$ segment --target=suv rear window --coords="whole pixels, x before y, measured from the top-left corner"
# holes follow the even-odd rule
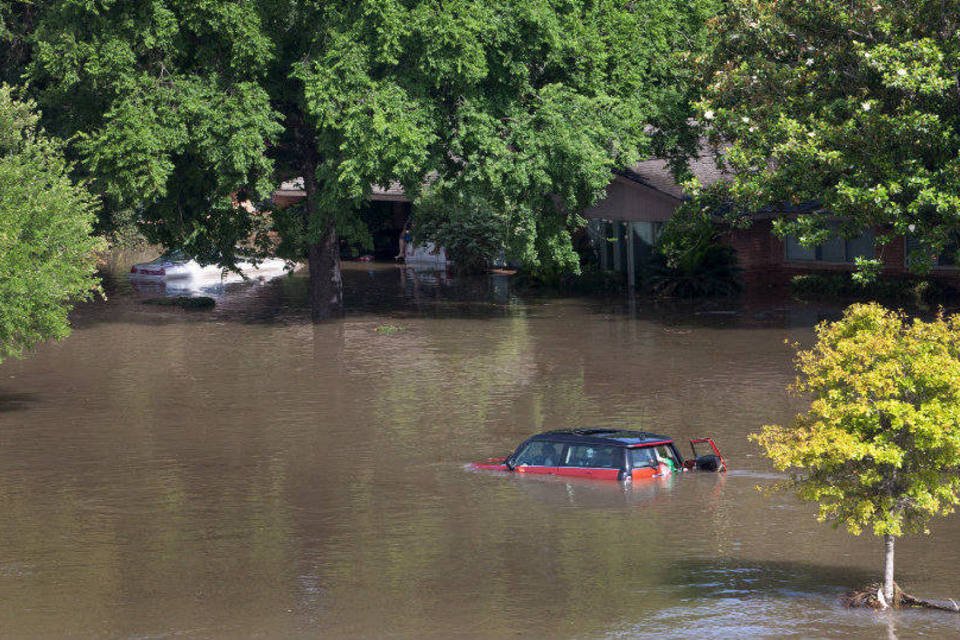
[[[564,461],[564,466],[573,467],[596,468],[619,468],[621,459],[620,448],[611,446],[583,445],[569,445]]]

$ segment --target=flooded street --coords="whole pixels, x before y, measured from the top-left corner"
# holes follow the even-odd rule
[[[785,495],[762,495],[777,478],[746,436],[766,423],[788,421],[800,405],[783,391],[793,377],[789,341],[810,342],[814,322],[835,312],[791,303],[726,303],[695,309],[579,299],[517,299],[501,280],[455,281],[386,267],[348,265],[345,275],[346,319],[317,326],[309,323],[304,276],[226,291],[213,312],[149,307],[122,281],[109,300],[77,310],[72,337],[0,366],[0,635],[5,638],[716,638],[940,638],[960,636],[960,616],[930,612],[877,613],[843,609],[837,596],[880,576],[883,545],[869,533],[857,538],[815,522],[815,508]],[[678,476],[665,483],[622,484],[510,476],[466,471],[468,462],[509,452],[532,432],[585,425],[646,429],[684,439],[713,435],[729,460],[731,473]],[[907,538],[897,546],[898,582],[920,596],[960,596],[960,516],[933,521],[931,537]]]

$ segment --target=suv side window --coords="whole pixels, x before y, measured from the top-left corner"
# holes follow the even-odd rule
[[[569,445],[564,461],[564,466],[588,468],[619,468],[621,464],[621,455],[618,447],[599,445]]]
[[[534,441],[527,444],[516,457],[514,461],[514,465],[519,466],[557,466],[560,462],[560,456],[562,452],[563,444],[546,441]]]

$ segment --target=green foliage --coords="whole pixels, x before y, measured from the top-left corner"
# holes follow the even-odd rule
[[[405,327],[391,324],[387,323],[388,324],[381,324],[374,328],[374,332],[380,335],[395,335],[405,330]]]
[[[858,284],[862,285],[866,285],[877,280],[883,268],[883,264],[881,260],[874,258],[867,258],[862,256],[858,256],[854,258],[855,271],[851,275],[852,280]]]
[[[880,2],[861,0],[732,0],[713,26],[714,48],[700,63],[705,88],[699,116],[706,132],[723,150],[724,160],[734,174],[732,181],[717,186],[746,210],[784,212],[784,206],[818,203],[824,210],[792,217],[788,211],[774,224],[778,234],[795,236],[808,247],[816,244],[828,233],[831,220],[839,219],[843,236],[852,238],[866,228],[886,228],[876,239],[878,247],[895,235],[915,235],[927,249],[912,257],[911,267],[924,273],[960,225],[960,101],[956,80],[960,49],[960,4],[954,1]],[[865,280],[877,272],[863,264]]]
[[[111,250],[122,251],[138,251],[149,247],[149,242],[140,229],[136,212],[131,209],[119,209],[111,212],[108,220],[102,215],[95,228],[95,234],[100,235],[105,239]]]
[[[398,182],[427,209],[419,235],[452,242],[469,252],[468,263],[490,255],[494,247],[546,274],[578,268],[569,233],[583,222],[577,214],[604,194],[612,169],[627,166],[651,150],[649,124],[686,121],[689,72],[682,58],[703,45],[703,23],[717,4],[712,0],[495,0],[361,0],[345,4],[288,1],[160,0],[149,2],[52,0],[37,5],[30,25],[28,77],[53,131],[73,139],[72,149],[104,199],[108,221],[118,209],[134,209],[149,239],[212,260],[231,260],[234,244],[267,237],[266,221],[230,205],[230,193],[260,200],[279,179],[303,175],[308,196],[304,206],[275,217],[288,256],[300,255],[335,229],[341,238],[361,244],[369,238],[357,212],[373,186]],[[475,237],[455,228],[459,220]]]
[[[715,223],[704,210],[696,206],[686,205],[678,210],[666,225],[657,246],[657,252],[644,280],[645,287],[658,296],[689,298],[726,296],[737,294],[741,289],[740,274],[735,249],[721,242]]]
[[[810,408],[790,426],[768,425],[753,437],[779,470],[792,470],[791,485],[801,499],[820,503],[819,519],[831,521],[857,535],[868,526],[877,535],[899,536],[909,532],[924,532],[931,517],[950,513],[960,501],[960,354],[960,316],[939,317],[930,322],[910,319],[875,304],[853,304],[839,321],[818,325],[816,346],[798,353],[796,362],[799,373],[795,389],[811,398]]]
[[[84,187],[73,182],[59,142],[47,137],[37,127],[38,117],[30,102],[16,102],[9,87],[0,84],[0,358],[20,355],[23,351],[44,340],[62,338],[69,333],[68,313],[74,301],[87,299],[100,288],[95,276],[96,252],[102,244],[91,235],[97,202]]]
[[[510,285],[511,290],[521,295],[554,295],[561,294],[605,297],[610,296],[622,296],[626,286],[625,275],[621,272],[599,269],[596,265],[586,264],[578,274],[566,273],[557,279],[549,280],[529,271],[520,270],[511,278]]]
[[[448,255],[456,257],[456,268],[461,271],[474,272],[486,270],[493,261],[500,256],[507,246],[509,222],[505,211],[486,201],[475,199],[474,194],[455,193],[442,196],[440,188],[432,188],[430,196],[422,201],[416,213],[415,241],[421,238],[421,229],[428,230],[422,235],[446,249]]]
[[[304,85],[308,110],[317,120],[321,143],[321,208],[343,210],[369,193],[370,185],[400,181],[411,195],[423,192],[418,236],[456,245],[469,252],[464,261],[473,264],[504,250],[509,258],[541,271],[577,269],[568,231],[583,223],[575,214],[603,195],[613,168],[630,165],[649,146],[644,126],[662,113],[677,66],[671,55],[684,44],[678,24],[698,34],[705,11],[700,3],[536,2],[463,0],[438,6],[431,2],[359,2],[351,9],[326,10],[322,20],[333,32],[295,72]],[[672,18],[673,23],[650,19],[653,15]]]
[[[0,83],[9,83],[14,84],[20,81],[25,61],[29,58],[30,48],[28,40],[34,25],[34,19],[35,13],[33,0],[0,0]]]
[[[258,229],[258,220],[244,209],[231,206],[234,192],[256,200],[267,196],[273,186],[273,165],[264,152],[282,129],[263,84],[274,52],[255,3],[178,1],[138,2],[76,2],[63,0],[35,5],[35,26],[29,38],[32,49],[26,72],[50,130],[72,140],[71,148],[104,204],[104,228],[120,212],[132,210],[149,241],[168,246],[181,246],[202,260],[232,262],[235,245],[245,243]]]
[[[742,285],[739,278],[740,269],[737,265],[736,251],[728,246],[713,242],[701,246],[689,261],[678,267],[671,267],[664,261],[656,260],[650,269],[651,273],[645,278],[645,285],[652,294],[662,297],[699,298],[733,296],[741,291]]]
[[[300,202],[272,212],[273,227],[279,235],[279,242],[275,249],[277,256],[290,260],[301,260],[307,253],[308,248],[307,227],[307,216],[304,203]]]
[[[605,295],[622,294],[626,286],[624,274],[620,272],[601,270],[593,266],[586,266],[578,275],[569,275],[561,280],[560,290],[566,293],[573,293],[583,295]]]
[[[827,299],[868,300],[875,300],[920,306],[957,298],[958,294],[956,289],[944,283],[916,277],[899,278],[881,277],[865,281],[855,279],[856,274],[842,273],[819,273],[794,276],[791,280],[791,291],[799,298],[809,300]]]

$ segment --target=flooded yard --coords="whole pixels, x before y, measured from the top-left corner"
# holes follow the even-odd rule
[[[304,276],[223,291],[213,312],[149,307],[122,281],[109,299],[77,310],[73,336],[0,368],[0,638],[508,638],[957,637],[960,617],[929,612],[877,613],[842,609],[837,595],[880,576],[883,545],[868,533],[858,538],[815,522],[815,509],[786,495],[762,494],[778,478],[746,436],[766,423],[789,421],[800,405],[783,391],[793,378],[789,341],[810,342],[814,323],[837,312],[784,301],[734,302],[691,307],[567,298],[517,299],[504,279],[466,281],[378,266],[349,266],[345,272],[346,319],[319,325],[309,323]],[[665,482],[627,485],[469,472],[466,463],[509,451],[535,431],[586,425],[644,429],[684,439],[712,435],[730,461],[731,473],[682,475]],[[948,597],[960,595],[960,518],[935,520],[930,537],[905,539],[897,548],[899,582],[922,596]]]

